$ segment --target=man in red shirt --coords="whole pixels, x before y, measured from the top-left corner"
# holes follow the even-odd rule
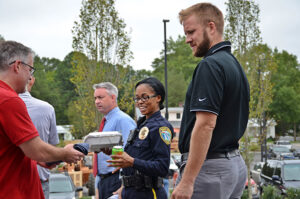
[[[19,98],[18,93],[24,93],[26,85],[34,71],[33,62],[34,54],[31,49],[19,43],[12,41],[1,41],[0,44],[0,172],[0,198],[16,198],[21,199],[26,198],[43,199],[44,197],[39,177],[36,166],[37,163],[42,166],[47,167],[45,162],[59,161],[60,160],[70,163],[77,162],[85,155],[74,149],[72,145],[68,145],[64,148],[57,148],[42,141],[28,114],[26,107],[21,98]]]

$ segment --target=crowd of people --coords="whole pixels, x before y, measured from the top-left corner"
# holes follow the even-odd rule
[[[171,196],[172,199],[194,199],[198,198],[213,199],[232,199],[241,197],[246,180],[247,170],[243,159],[239,151],[239,140],[243,135],[248,122],[250,96],[248,80],[240,64],[231,52],[231,42],[223,40],[224,19],[221,11],[215,6],[209,3],[199,3],[180,11],[179,18],[186,36],[186,43],[189,44],[195,57],[203,57],[195,69],[186,95],[179,137],[179,148],[181,155],[180,171],[175,187]],[[84,154],[74,149],[72,143],[62,148],[55,147],[58,141],[54,108],[48,103],[35,98],[30,95],[31,88],[34,82],[34,54],[32,50],[20,43],[13,41],[0,41],[0,191],[0,198],[30,198],[41,199],[49,197],[49,169],[54,168],[57,164],[45,164],[49,162],[63,161],[67,163],[75,163],[83,158]],[[117,131],[122,134],[124,153],[117,155],[111,155],[111,149],[107,148],[103,149],[94,155],[93,172],[95,179],[96,198],[102,199],[113,198],[149,198],[167,199],[169,193],[165,191],[163,182],[168,173],[170,161],[170,146],[174,132],[173,127],[161,114],[160,110],[164,108],[165,90],[163,85],[157,78],[149,77],[138,82],[135,87],[134,101],[143,116],[135,122],[131,117],[119,109],[117,100],[118,96],[118,88],[110,82],[101,82],[93,86],[95,105],[97,109],[103,116],[98,132],[108,131]]]

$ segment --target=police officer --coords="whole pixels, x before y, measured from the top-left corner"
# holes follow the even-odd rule
[[[173,129],[169,122],[164,118],[161,115],[160,109],[163,109],[163,103],[165,96],[165,92],[164,87],[160,81],[151,77],[138,82],[135,87],[136,95],[134,99],[137,107],[144,116],[137,121],[137,127],[129,136],[123,155],[113,155],[114,160],[108,161],[114,163],[109,166],[119,167],[116,170],[123,168],[122,175],[123,185],[116,193],[121,194],[123,199],[135,198],[152,199],[167,199],[167,195],[163,187],[163,179],[168,173],[170,158],[170,145],[172,137]]]

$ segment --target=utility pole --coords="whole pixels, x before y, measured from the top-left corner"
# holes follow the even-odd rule
[[[165,113],[165,117],[168,121],[169,116],[168,111],[168,93],[167,76],[167,49],[166,32],[166,23],[170,21],[167,19],[163,19],[164,27],[164,47],[165,47],[164,51],[165,69],[164,67],[165,73],[165,89],[166,93],[165,98],[165,106],[166,104],[165,108],[166,112]]]

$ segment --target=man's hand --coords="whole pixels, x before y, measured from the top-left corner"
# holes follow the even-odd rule
[[[193,185],[194,187],[193,183],[186,182],[180,181],[181,182],[177,185],[172,193],[171,199],[190,199],[192,197],[193,191]]]
[[[75,163],[80,160],[84,157],[84,154],[80,152],[73,148],[73,144],[69,144],[67,145],[63,148],[65,155],[64,154],[64,159],[61,160],[64,161],[68,163]]]

